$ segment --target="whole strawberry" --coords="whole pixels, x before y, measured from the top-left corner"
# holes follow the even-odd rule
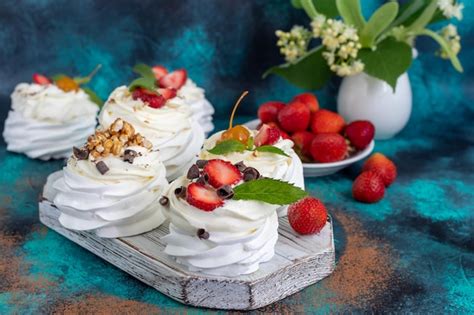
[[[380,153],[375,153],[363,164],[363,171],[376,171],[381,177],[386,187],[390,186],[395,180],[397,176],[397,169],[395,164],[389,159]]]
[[[303,94],[296,95],[293,99],[292,101],[298,101],[303,103],[307,105],[310,110],[311,113],[313,113],[319,110],[319,103],[317,98],[314,94],[310,93],[301,93]]]
[[[312,132],[316,134],[325,133],[340,133],[343,129],[345,125],[345,121],[344,121],[343,117],[336,113],[325,109],[322,109],[315,112],[312,116],[311,125],[310,125]]]
[[[278,120],[279,124],[284,131],[291,133],[306,130],[309,124],[310,120],[310,111],[307,105],[298,101],[294,101],[289,104],[280,110],[278,114]]]
[[[310,132],[308,131],[298,131],[291,136],[291,138],[295,145],[296,151],[300,153],[305,157],[310,157],[311,155],[310,149],[311,147],[312,142],[315,136]]]
[[[284,103],[276,101],[270,101],[265,103],[264,103],[259,107],[258,112],[258,116],[261,122],[264,123],[273,122],[277,122],[278,120],[278,114],[280,110],[286,106]]]
[[[377,172],[373,171],[364,171],[357,177],[353,184],[352,189],[352,194],[354,199],[361,202],[368,203],[373,203],[377,202],[383,198],[385,191],[385,187],[381,177]]]
[[[327,221],[328,216],[327,211],[324,205],[319,199],[312,197],[307,197],[289,206],[288,211],[288,219],[291,226],[297,233],[305,235],[319,233],[325,225]]]
[[[311,155],[316,162],[324,163],[335,162],[344,159],[348,151],[347,143],[344,137],[339,134],[335,133],[327,133],[323,134],[316,134],[311,144],[310,151]]]
[[[357,149],[362,150],[366,148],[373,139],[375,132],[375,128],[373,124],[369,121],[360,120],[352,122],[347,126],[345,130],[345,134],[353,146]]]

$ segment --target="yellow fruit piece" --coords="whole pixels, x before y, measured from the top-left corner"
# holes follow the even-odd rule
[[[72,78],[65,76],[62,77],[55,81],[56,86],[62,90],[66,92],[75,91],[79,90],[80,87],[78,83],[73,80]]]
[[[233,127],[222,133],[221,137],[221,141],[228,140],[236,140],[246,145],[250,136],[250,133],[248,129],[241,125],[237,125]]]

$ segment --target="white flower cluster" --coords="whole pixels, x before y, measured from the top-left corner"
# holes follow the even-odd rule
[[[361,45],[359,41],[359,37],[355,28],[346,24],[339,20],[327,19],[322,15],[317,15],[311,23],[313,38],[322,38],[322,44],[327,51],[323,52],[323,56],[326,60],[331,70],[340,76],[350,76],[362,72],[364,69],[364,64],[357,58]]]
[[[442,11],[443,15],[448,18],[452,18],[454,17],[459,20],[461,20],[463,16],[462,13],[464,6],[462,3],[457,3],[457,1],[455,0],[437,0],[437,4],[438,8]]]
[[[285,58],[289,62],[295,61],[298,58],[305,54],[311,38],[311,32],[305,28],[301,26],[296,25],[288,32],[284,32],[278,29],[275,34],[278,37],[277,46],[280,47],[280,52]]]
[[[442,29],[441,28],[440,34],[446,41],[449,45],[452,52],[456,55],[460,52],[461,48],[460,37],[458,34],[456,25],[450,24],[449,24]],[[439,53],[440,56],[445,59],[448,59],[449,57],[445,50],[441,49]]]

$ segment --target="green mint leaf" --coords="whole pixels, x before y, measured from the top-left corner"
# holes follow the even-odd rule
[[[246,148],[246,146],[242,143],[236,140],[225,140],[215,145],[212,149],[211,149],[207,151],[211,153],[217,155],[225,154],[233,152],[243,152]]]
[[[235,187],[233,199],[238,200],[255,200],[277,205],[285,205],[293,203],[309,195],[303,190],[289,183],[269,178],[262,178],[255,180],[246,182]]]
[[[364,72],[374,77],[386,82],[395,90],[398,77],[407,71],[412,61],[412,49],[408,44],[398,41],[391,37],[389,37],[377,45],[376,50],[365,48],[359,51],[358,56],[365,65]]]
[[[129,91],[132,91],[136,89],[137,88],[141,87],[151,91],[155,91],[156,87],[156,82],[155,78],[147,78],[141,77],[132,81],[129,86]]]
[[[104,103],[102,99],[91,89],[87,87],[83,87],[84,92],[88,95],[91,101],[95,103],[100,107],[102,107],[103,103]]]
[[[153,72],[151,67],[143,63],[139,63],[133,67],[133,71],[138,74],[145,78],[151,78],[155,80],[157,80],[156,79]]]
[[[254,146],[254,139],[253,137],[249,137],[247,143],[247,150],[252,150]]]
[[[262,145],[264,146],[256,147],[255,151],[272,153],[282,155],[288,157],[290,157],[284,151],[277,147],[269,145]]]
[[[360,4],[360,0],[336,0],[336,4],[339,12],[341,16],[346,24],[352,25],[358,30],[362,30],[364,27],[366,22],[362,14],[361,6]]]
[[[389,25],[393,22],[397,15],[399,6],[397,2],[389,2],[382,6],[372,15],[367,23],[362,30],[360,34],[360,41],[363,47],[372,47],[377,37],[378,36],[389,27]]]
[[[303,89],[312,90],[319,89],[323,87],[333,74],[322,55],[324,48],[320,46],[310,51],[305,55],[294,62],[275,66],[269,69],[263,74],[263,78],[265,78],[270,74],[275,74],[281,76],[292,84]]]

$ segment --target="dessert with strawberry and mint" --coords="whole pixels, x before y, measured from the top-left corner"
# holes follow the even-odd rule
[[[375,128],[371,122],[362,120],[346,124],[342,116],[334,112],[320,108],[318,98],[313,93],[302,93],[294,97],[288,104],[278,101],[271,101],[261,104],[258,110],[258,117],[262,123],[279,129],[283,137],[291,139],[295,144],[295,150],[303,162],[310,163],[328,163],[340,161],[349,157],[366,148],[374,138]]]
[[[181,76],[170,73],[171,78],[165,76],[160,80],[156,80],[155,75],[147,68],[151,74],[142,69],[142,76],[132,81],[130,85],[118,87],[113,91],[104,105],[99,116],[100,126],[107,127],[119,117],[128,121],[153,144],[153,148],[160,151],[160,156],[167,170],[167,179],[173,180],[184,172],[195,160],[204,141],[205,134],[199,122],[194,119],[191,108],[182,98],[177,96],[177,91],[186,82]]]
[[[78,231],[91,231],[100,237],[111,238],[130,236],[147,232],[161,225],[166,219],[163,207],[159,202],[160,198],[168,191],[165,168],[159,158],[160,152],[152,150],[152,145],[147,139],[137,132],[131,124],[121,119],[116,119],[109,128],[96,130],[87,140],[86,144],[74,148],[73,152],[62,172],[53,173],[48,179],[49,189],[43,194],[47,199],[52,201],[60,212],[59,221],[65,228]]]
[[[210,160],[199,160],[189,168],[185,175],[171,183],[167,197],[160,200],[161,204],[165,204],[170,221],[169,234],[163,238],[167,244],[164,251],[182,265],[191,271],[214,275],[231,277],[258,271],[260,264],[270,260],[274,255],[274,249],[278,236],[278,223],[277,208],[296,202],[307,195],[303,190],[291,184],[262,176],[258,170],[241,162],[236,164],[222,159],[212,159]]]
[[[283,139],[280,129],[270,124],[264,124],[260,126],[258,130],[251,130],[242,125],[233,125],[232,122],[237,108],[240,102],[237,102],[230,119],[229,129],[218,132],[205,141],[204,145],[199,157],[204,160],[215,159],[220,159],[228,161],[239,166],[239,162],[245,166],[255,168],[263,176],[285,181],[294,184],[304,190],[304,184],[303,169],[301,161],[293,149],[293,142],[288,139]],[[282,206],[278,212],[280,216],[286,215],[287,206]]]
[[[93,132],[97,124],[96,117],[101,101],[91,89],[83,86],[89,82],[100,67],[99,65],[92,73],[85,77],[72,77],[62,74],[54,75],[50,77],[41,74],[35,73],[31,83],[21,83],[16,86],[11,96],[12,106],[5,123],[3,136],[7,145],[7,150],[24,154],[31,158],[44,160],[66,158],[71,154],[73,146],[77,146],[83,143],[89,134]]]

